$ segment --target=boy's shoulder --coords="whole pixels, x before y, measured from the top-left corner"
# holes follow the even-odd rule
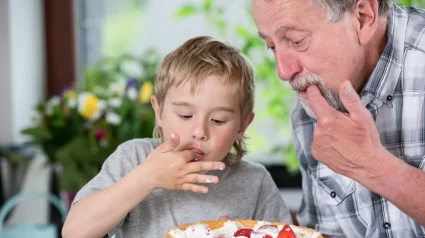
[[[241,160],[239,163],[232,165],[228,166],[230,167],[232,171],[230,172],[235,173],[246,173],[248,172],[254,174],[263,174],[268,173],[268,172],[264,165],[254,162],[245,160]]]
[[[120,144],[118,148],[121,150],[132,150],[137,149],[154,150],[160,143],[158,139],[148,138],[138,138],[136,139],[132,139],[122,143],[123,144]]]
[[[117,149],[118,155],[123,158],[129,158],[132,160],[137,159],[137,162],[140,163],[156,148],[157,148],[160,143],[160,141],[156,139],[150,138],[140,138],[136,139],[132,139],[125,142],[119,145]]]

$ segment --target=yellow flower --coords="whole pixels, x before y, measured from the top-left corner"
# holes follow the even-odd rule
[[[143,84],[140,90],[139,95],[139,101],[142,103],[146,103],[150,101],[150,97],[152,96],[153,90],[153,86],[152,82],[148,81],[144,83]]]
[[[77,94],[75,90],[66,90],[63,94],[65,99],[67,99],[67,100],[76,98]]]
[[[85,92],[80,94],[78,100],[78,109],[80,114],[83,118],[91,120],[95,120],[99,118],[101,114],[103,107],[101,102],[94,94]]]

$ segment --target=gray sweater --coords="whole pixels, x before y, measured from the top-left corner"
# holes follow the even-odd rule
[[[250,219],[274,221],[291,222],[290,214],[275,184],[267,170],[261,165],[245,161],[232,166],[226,165],[226,169],[222,171],[209,171],[208,174],[213,174],[219,177],[219,184],[206,184],[209,190],[208,194],[199,194],[185,191],[157,189],[140,202],[109,234],[111,236],[131,238],[136,237],[164,237],[169,229],[183,223],[196,222],[206,220],[215,220],[222,216],[227,216],[233,219]],[[119,180],[144,161],[148,154],[156,148],[157,144],[155,139],[135,139],[121,144],[114,153],[107,158],[99,174],[95,177],[78,192],[73,203],[90,194],[108,187]]]

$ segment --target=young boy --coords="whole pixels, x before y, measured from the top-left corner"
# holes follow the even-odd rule
[[[215,220],[222,216],[233,218],[291,222],[290,215],[270,175],[263,166],[240,160],[245,153],[244,132],[253,119],[254,89],[253,71],[248,62],[235,47],[210,37],[204,36],[191,39],[165,57],[159,69],[155,83],[156,96],[152,96],[151,102],[156,114],[157,126],[154,131],[154,137],[160,139],[135,139],[122,144],[105,162],[99,174],[78,192],[63,229],[63,237],[102,237],[108,233],[117,237],[164,237],[170,228],[180,224],[205,220]]]

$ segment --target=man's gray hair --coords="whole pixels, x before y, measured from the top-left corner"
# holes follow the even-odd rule
[[[355,0],[313,0],[321,6],[327,11],[328,15],[328,20],[332,21],[333,22],[337,22],[341,20],[345,13],[353,9],[357,1]],[[391,0],[377,0],[379,5],[378,10],[379,8],[379,16],[382,17],[386,17],[389,11],[390,6],[391,4]]]

